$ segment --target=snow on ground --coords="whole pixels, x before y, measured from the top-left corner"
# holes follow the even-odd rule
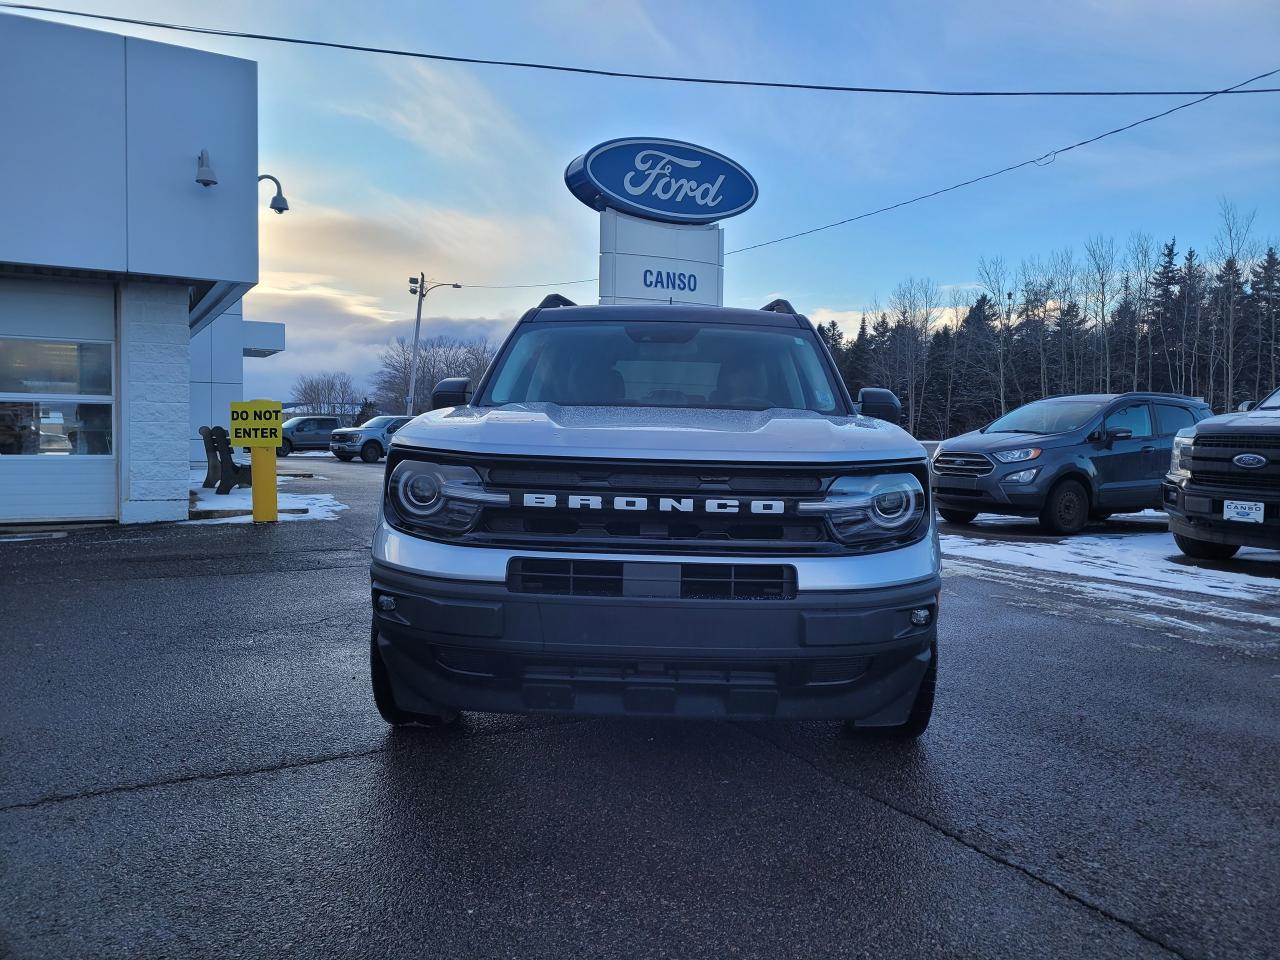
[[[1038,606],[1053,602],[1055,593],[1083,596],[1096,602],[1099,610],[1118,612],[1157,628],[1171,628],[1194,641],[1257,649],[1275,647],[1280,633],[1280,552],[1243,548],[1234,560],[1209,564],[1184,558],[1166,529],[1087,533],[1063,539],[1003,539],[1037,532],[1034,520],[1022,524],[1003,518],[987,524],[977,523],[971,535],[941,534],[942,553],[951,570],[1020,587]],[[1227,641],[1213,621],[1235,623],[1255,634],[1255,640]],[[1152,521],[1151,527],[1164,527],[1164,515],[1153,511],[1124,520]],[[994,534],[998,526],[1000,538],[984,535],[984,526]]]
[[[296,451],[291,453],[286,457],[280,458],[280,462],[284,462],[296,458],[321,458],[336,459],[334,454],[327,450],[309,450],[305,451]]]
[[[319,520],[335,520],[340,511],[347,509],[347,505],[337,501],[331,494],[299,494],[286,492],[283,488],[292,478],[282,474],[278,478],[278,516],[280,521]],[[236,487],[224,496],[217,495],[213,489],[202,488],[205,470],[192,470],[190,487],[196,498],[194,508],[200,510],[252,510],[252,488]],[[235,524],[252,523],[252,515],[245,515],[181,521],[192,524]],[[287,513],[283,511],[305,508],[306,513]]]

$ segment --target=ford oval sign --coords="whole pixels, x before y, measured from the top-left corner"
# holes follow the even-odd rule
[[[758,193],[756,182],[746,170],[731,159],[703,147],[674,140],[637,138],[612,140],[596,146],[570,164],[565,173],[565,181],[571,192],[592,209],[612,208],[642,218],[680,224],[707,224],[745,212],[755,203]]]
[[[1238,466],[1247,469],[1257,469],[1265,466],[1268,462],[1266,457],[1258,454],[1250,453],[1244,453],[1234,456],[1232,462]]]

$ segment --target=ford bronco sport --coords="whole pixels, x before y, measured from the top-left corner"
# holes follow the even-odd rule
[[[465,380],[443,380],[433,395],[433,409],[396,432],[388,452],[381,518],[373,539],[371,673],[375,704],[392,725],[451,723],[460,710],[728,718],[829,718],[880,736],[911,738],[923,733],[933,709],[940,576],[926,455],[921,445],[894,423],[901,410],[889,391],[864,389],[853,403],[813,325],[781,300],[759,310],[688,306],[576,306],[555,294],[520,319],[472,396]]]

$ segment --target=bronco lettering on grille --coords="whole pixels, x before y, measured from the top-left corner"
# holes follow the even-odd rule
[[[785,511],[785,501],[774,499],[745,500],[736,498],[711,498],[699,501],[691,497],[655,497],[628,495],[609,498],[597,495],[568,495],[562,502],[560,495],[547,493],[524,493],[522,499],[523,506],[530,507],[600,510],[609,508],[620,511],[694,512],[699,506],[704,512],[716,514],[747,512],[758,515],[782,515]]]

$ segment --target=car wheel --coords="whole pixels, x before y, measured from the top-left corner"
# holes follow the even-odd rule
[[[911,741],[923,736],[929,725],[934,707],[937,673],[937,646],[936,641],[930,647],[930,662],[919,688],[907,721],[899,726],[887,727],[859,727],[854,720],[845,723],[845,732],[850,736],[864,740],[897,741]]]
[[[346,453],[335,453],[335,456],[341,461],[345,462],[349,462],[353,459],[354,455]]]
[[[1050,491],[1039,518],[1041,526],[1054,533],[1062,535],[1069,535],[1077,533],[1083,529],[1089,517],[1089,502],[1087,493],[1084,487],[1079,481],[1067,478],[1061,481]]]
[[[396,704],[390,681],[377,642],[377,631],[376,626],[371,629],[370,652],[370,678],[375,706],[383,720],[393,726],[447,727],[457,723],[460,715],[456,710],[442,708],[439,713],[427,714],[405,711]]]
[[[277,449],[277,455],[280,457],[287,457],[293,452],[293,446],[290,440],[285,439]]]
[[[1181,552],[1192,558],[1210,560],[1226,560],[1232,558],[1240,549],[1239,545],[1223,544],[1197,540],[1175,533],[1174,539]]]
[[[948,522],[956,524],[963,525],[971,523],[978,515],[976,511],[968,511],[939,508],[938,512],[941,517]]]
[[[360,456],[363,461],[367,463],[375,463],[382,458],[382,450],[380,445],[375,441],[368,441],[361,447]]]

